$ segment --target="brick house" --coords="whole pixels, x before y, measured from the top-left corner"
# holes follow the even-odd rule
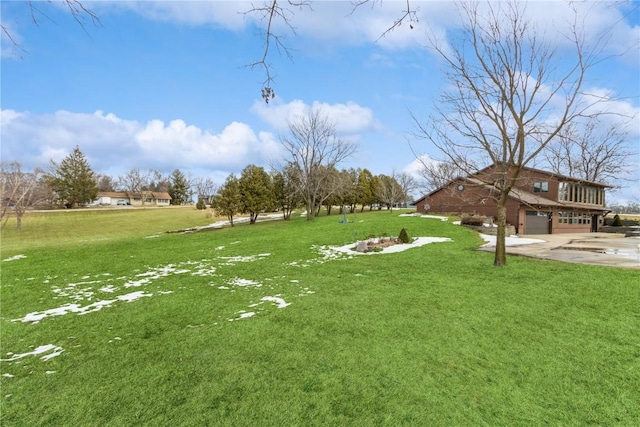
[[[604,216],[610,212],[605,206],[605,189],[611,187],[604,184],[592,182],[531,168],[523,168],[516,184],[510,194],[506,209],[507,223],[515,227],[517,234],[541,234],[591,232],[599,231],[604,222]],[[497,202],[495,198],[499,193],[491,183],[496,171],[493,165],[469,176],[457,178],[414,202],[418,212],[434,212],[456,214],[474,214],[497,218]]]

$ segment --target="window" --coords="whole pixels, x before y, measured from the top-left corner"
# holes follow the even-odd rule
[[[544,181],[545,182],[535,182],[534,185],[534,193],[548,192],[548,182]]]
[[[597,205],[604,205],[604,192],[602,188],[587,186],[577,183],[559,182],[558,201],[564,201],[578,203]],[[535,188],[536,183],[534,186],[534,192],[541,192]]]
[[[591,224],[591,215],[589,214],[570,212],[564,212],[560,211],[558,214],[558,224]]]

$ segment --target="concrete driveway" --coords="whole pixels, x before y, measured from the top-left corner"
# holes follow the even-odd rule
[[[506,247],[507,254],[524,256],[568,262],[634,268],[640,269],[640,237],[626,237],[622,234],[608,233],[573,233],[569,234],[524,235],[520,238],[543,240],[544,242],[521,245],[513,244]],[[480,250],[494,251],[495,247],[484,247]]]

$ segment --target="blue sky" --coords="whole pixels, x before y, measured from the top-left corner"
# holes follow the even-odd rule
[[[426,119],[445,84],[441,63],[426,46],[428,30],[440,35],[459,27],[454,2],[411,2],[418,10],[418,21],[411,30],[404,24],[382,39],[375,41],[401,13],[404,2],[388,1],[367,5],[351,13],[351,2],[312,2],[313,10],[296,10],[291,21],[298,34],[277,26],[276,31],[287,36],[285,43],[291,50],[293,60],[274,50],[269,58],[275,77],[276,98],[267,105],[259,97],[263,71],[245,67],[263,54],[257,17],[238,13],[250,9],[250,3],[209,1],[155,2],[83,2],[100,17],[101,26],[79,26],[60,4],[36,3],[38,25],[33,24],[27,3],[1,1],[2,20],[19,47],[2,38],[1,103],[2,161],[19,161],[25,169],[46,166],[50,158],[59,162],[78,144],[95,172],[117,176],[132,168],[156,169],[166,173],[178,168],[194,177],[210,177],[220,185],[229,173],[239,173],[248,163],[264,166],[281,155],[278,138],[287,132],[286,123],[313,106],[321,106],[325,114],[335,121],[338,133],[358,146],[358,151],[342,167],[366,167],[375,174],[405,171],[414,172],[418,165],[408,140],[419,154],[442,158],[435,148],[410,136],[414,126],[409,112]],[[585,87],[618,98],[606,108],[635,118],[630,124],[629,146],[638,155],[632,160],[640,171],[640,88],[639,13],[636,2],[578,5],[590,8],[586,26],[587,39],[605,28],[612,28],[606,53],[612,56],[594,69]],[[533,21],[546,25],[545,36],[557,43],[556,27],[561,31],[568,12],[564,2],[532,2],[527,9]],[[609,199],[640,201],[637,181]]]

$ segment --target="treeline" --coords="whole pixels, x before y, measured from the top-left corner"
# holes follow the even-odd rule
[[[627,204],[625,205],[619,203],[607,206],[613,213],[620,214],[640,214],[640,202],[627,202]]]
[[[312,220],[324,206],[328,215],[336,205],[340,211],[354,212],[359,204],[362,212],[366,206],[392,209],[396,206],[405,205],[411,200],[411,193],[415,188],[415,182],[408,174],[374,175],[366,169],[348,169],[339,170],[333,166],[314,164],[306,169],[291,161],[279,171],[272,170],[268,172],[263,167],[248,165],[237,178],[234,174],[229,175],[222,186],[217,186],[210,177],[193,179],[178,169],[166,176],[155,170],[146,171],[135,168],[116,178],[107,175],[94,173],[80,148],[76,147],[60,164],[51,161],[48,170],[38,169],[31,172],[23,172],[19,162],[4,163],[0,164],[0,219],[4,225],[11,214],[15,215],[20,230],[23,215],[29,209],[77,208],[92,204],[97,198],[99,192],[124,191],[142,195],[148,192],[167,192],[171,198],[171,204],[178,205],[192,203],[195,195],[198,201],[196,207],[202,209],[208,206],[216,209],[220,215],[227,216],[232,223],[235,215],[249,214],[252,224],[260,213],[282,211],[285,219],[289,220],[292,210],[307,207],[307,219]]]
[[[125,191],[144,196],[148,192],[165,192],[170,194],[172,204],[183,204],[191,202],[193,196],[192,183],[186,175],[177,169],[167,176],[155,171],[145,172],[135,168],[116,179],[109,176],[94,173],[80,149],[76,146],[70,154],[59,163],[50,160],[48,170],[38,168],[31,172],[23,171],[19,162],[0,162],[0,220],[3,226],[11,214],[15,215],[18,229],[21,228],[22,217],[27,209],[47,209],[66,208],[70,209],[89,205],[96,200],[99,191]]]
[[[415,188],[415,181],[406,173],[374,176],[368,169],[339,169],[328,167],[318,167],[306,172],[294,163],[289,163],[280,171],[267,172],[264,168],[254,165],[247,166],[238,177],[231,173],[214,194],[208,195],[201,194],[196,206],[203,210],[208,204],[221,215],[225,215],[233,226],[234,216],[241,214],[250,215],[250,223],[254,223],[260,213],[281,211],[285,220],[289,219],[294,209],[306,208],[307,219],[311,220],[319,215],[324,206],[328,215],[336,206],[340,213],[354,213],[359,205],[361,213],[368,205],[369,210],[386,208],[391,210],[398,206],[406,206],[412,199],[411,193]]]

